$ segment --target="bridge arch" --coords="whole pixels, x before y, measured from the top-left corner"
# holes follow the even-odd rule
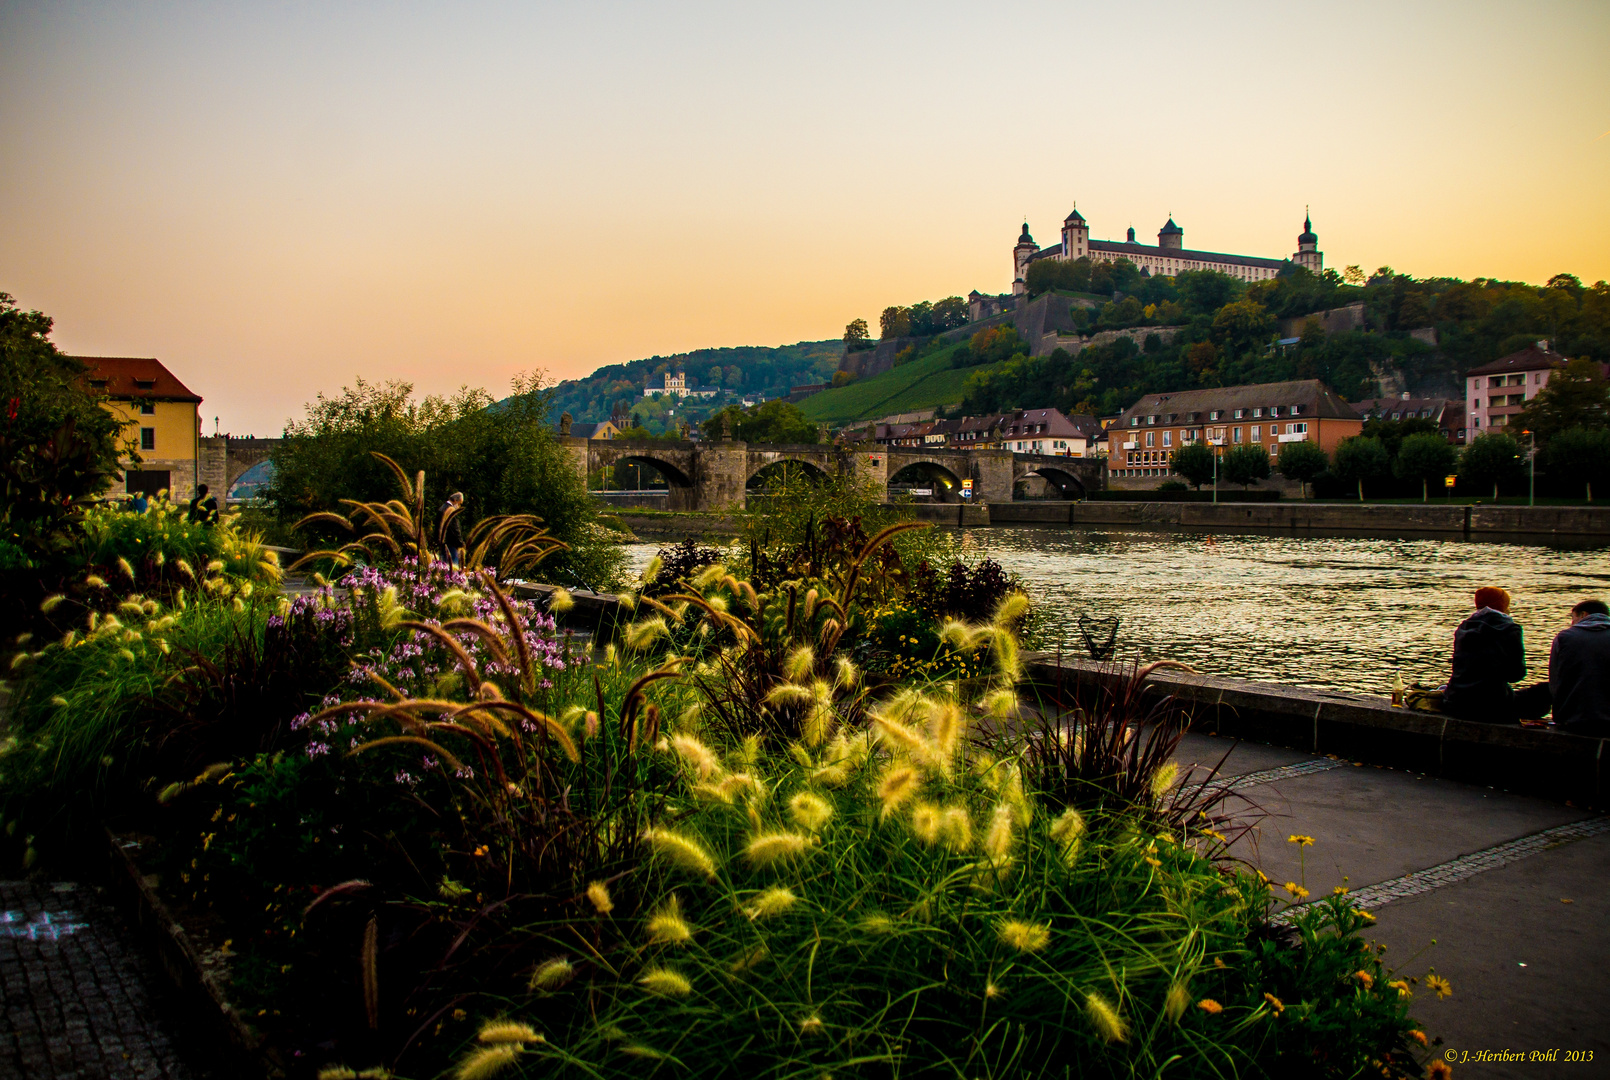
[[[932,490],[932,502],[954,503],[961,502],[962,480],[947,464],[932,460],[920,459],[915,461],[905,460],[890,463],[898,468],[889,475],[887,482],[889,489],[899,486],[926,487]]]
[[[1071,471],[1052,464],[1039,463],[1018,472],[1014,479],[1020,481],[1030,476],[1037,476],[1045,480],[1057,493],[1056,497],[1062,500],[1082,500],[1088,497],[1087,488],[1079,476]]]
[[[804,474],[800,478],[813,486],[831,478],[828,472],[820,463],[805,457],[779,456],[772,460],[750,463],[745,483],[746,492],[755,493],[767,487],[773,479],[782,478],[784,492],[796,475]]]

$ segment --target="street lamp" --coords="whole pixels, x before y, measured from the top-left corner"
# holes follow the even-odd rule
[[[1529,439],[1529,507],[1535,507],[1535,433],[1526,428],[1521,432],[1528,435]]]

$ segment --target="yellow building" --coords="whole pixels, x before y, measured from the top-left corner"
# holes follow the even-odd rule
[[[193,497],[199,478],[198,448],[200,432],[199,406],[203,399],[192,392],[157,359],[113,357],[74,357],[86,366],[85,382],[91,392],[101,396],[103,406],[125,423],[124,435],[137,450],[139,460],[128,459],[121,464],[124,471],[122,487],[127,493],[168,491],[171,499],[180,503]],[[222,500],[224,491],[215,493]]]

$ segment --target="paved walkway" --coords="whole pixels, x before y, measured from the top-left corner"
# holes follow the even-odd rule
[[[1413,1013],[1452,1056],[1456,1078],[1610,1077],[1610,818],[1542,800],[1245,742],[1231,752],[1221,774],[1239,778],[1238,795],[1270,815],[1236,850],[1276,882],[1299,881],[1317,897],[1344,883],[1378,919],[1372,939],[1387,946],[1386,961],[1414,975],[1433,967],[1452,984],[1453,996],[1440,1001],[1423,989],[1415,994]],[[1474,1051],[1548,1052],[1593,1051],[1593,1062],[1477,1062]],[[1214,766],[1232,744],[1229,740],[1193,735],[1181,746],[1181,761]],[[1293,833],[1315,837],[1316,843],[1302,852],[1286,838]]]
[[[167,1001],[157,996],[164,984],[121,920],[92,889],[68,883],[0,882],[0,1077],[33,1080],[203,1080],[203,1075],[181,1062]]]

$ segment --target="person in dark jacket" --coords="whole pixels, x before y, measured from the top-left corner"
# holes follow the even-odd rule
[[[1510,685],[1526,676],[1523,630],[1509,615],[1510,596],[1503,588],[1483,587],[1475,593],[1476,611],[1462,622],[1455,633],[1451,676],[1443,692],[1443,711],[1459,719],[1493,723],[1513,723],[1521,719],[1540,719],[1549,712],[1549,684],[1540,684],[1517,691]]]
[[[463,565],[465,541],[461,522],[464,499],[462,492],[453,492],[438,512],[445,523],[441,535],[448,561],[455,570]]]
[[[1571,611],[1571,626],[1557,634],[1551,648],[1549,672],[1553,704],[1553,719],[1560,729],[1571,733],[1599,737],[1610,735],[1610,606],[1603,601],[1591,599],[1579,602]]]
[[[206,525],[216,524],[219,518],[219,506],[216,497],[211,495],[207,484],[199,484],[196,489],[196,495],[190,502],[187,516],[189,521]]]

